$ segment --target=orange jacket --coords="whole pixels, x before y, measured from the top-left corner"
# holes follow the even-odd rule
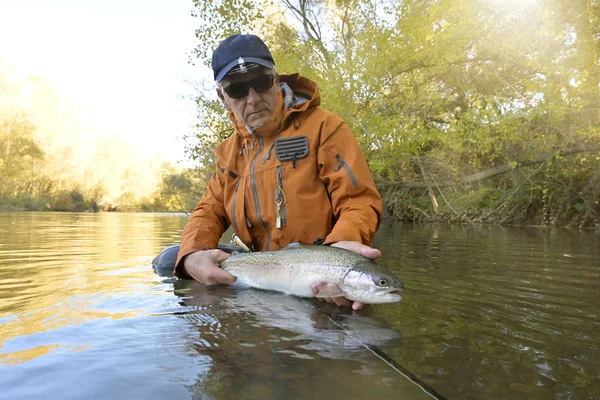
[[[318,239],[325,239],[324,244],[347,240],[370,244],[380,222],[382,204],[364,156],[348,126],[335,114],[319,108],[320,96],[317,85],[310,80],[297,74],[280,76],[281,82],[288,85],[279,95],[275,111],[270,120],[253,134],[230,113],[236,131],[216,148],[217,168],[202,198],[193,211],[183,231],[175,273],[180,272],[182,258],[195,251],[215,248],[223,232],[231,225],[241,240],[252,249],[259,251],[279,249],[293,242],[311,244]],[[306,136],[308,141],[308,155],[294,160],[280,161],[276,155],[275,140]]]

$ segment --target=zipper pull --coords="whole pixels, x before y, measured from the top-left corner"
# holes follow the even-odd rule
[[[277,207],[276,229],[281,229],[282,225],[281,210],[281,202],[276,201]]]
[[[277,214],[276,221],[276,228],[281,229],[283,224],[284,212],[283,208],[286,202],[285,194],[282,187],[281,176],[281,167],[279,167],[278,183],[275,194],[276,214]]]
[[[255,147],[255,141],[256,137],[254,128],[253,127],[250,131],[252,136],[251,151],[254,151]]]
[[[358,186],[358,182],[355,176],[352,172],[350,167],[344,160],[341,156],[341,154],[337,154],[336,157],[339,163],[334,169],[335,172],[339,171],[342,167],[345,169],[351,181],[353,186],[356,187]]]
[[[339,153],[335,156],[339,163],[334,169],[335,172],[339,171],[340,168],[342,168],[345,162]]]

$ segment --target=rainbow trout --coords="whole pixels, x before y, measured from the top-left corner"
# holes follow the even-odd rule
[[[237,278],[236,282],[246,286],[267,290],[277,291],[301,297],[314,297],[311,285],[321,281],[337,285],[337,290],[327,286],[315,297],[333,297],[344,296],[350,300],[368,304],[398,302],[402,297],[395,292],[403,290],[404,286],[398,278],[384,271],[373,261],[363,256],[344,249],[328,246],[318,246],[293,244],[281,250],[249,253],[238,253],[221,262],[221,267]]]

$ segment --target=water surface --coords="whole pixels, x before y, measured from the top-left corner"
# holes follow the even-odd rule
[[[381,227],[374,244],[384,252],[380,263],[395,272],[406,284],[402,303],[373,306],[357,313],[277,293],[206,286],[198,283],[158,277],[151,271],[151,260],[163,247],[177,242],[186,219],[185,215],[107,213],[93,214],[0,212],[0,398],[52,398],[63,399],[138,398],[267,399],[271,398],[422,399],[431,398],[417,386],[363,346],[371,345],[444,397],[462,399],[595,398],[600,391],[600,235],[594,232],[553,229],[431,225],[392,225]]]

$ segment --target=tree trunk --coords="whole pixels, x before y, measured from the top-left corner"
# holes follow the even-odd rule
[[[574,0],[572,4],[573,6],[574,20],[577,39],[576,43],[579,54],[579,61],[582,68],[585,73],[581,88],[584,92],[584,99],[587,101],[582,110],[582,122],[586,125],[597,125],[600,121],[600,95],[599,91],[600,79],[600,68],[598,65],[598,55],[591,21],[592,17],[592,5],[590,0]]]

